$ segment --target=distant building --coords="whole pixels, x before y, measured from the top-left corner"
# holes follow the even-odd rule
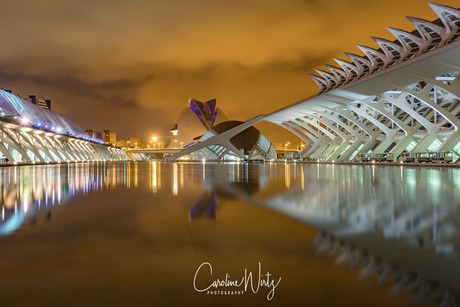
[[[51,100],[45,99],[41,99],[39,100],[38,101],[38,106],[39,106],[44,109],[47,109],[51,111]]]
[[[50,110],[51,112],[51,100],[45,99],[44,98],[42,99],[37,100],[36,95],[29,95],[29,101],[34,104],[39,106],[40,107],[44,109]]]
[[[116,141],[116,146],[121,148],[125,148],[127,147],[127,143],[126,140],[120,140]]]
[[[116,144],[116,133],[110,131],[106,129],[103,133],[103,140],[106,145],[110,145],[115,146]]]
[[[192,160],[200,160],[204,159],[211,160],[238,160],[243,157],[248,160],[271,159],[276,159],[276,152],[271,143],[255,127],[251,126],[231,138],[226,142],[218,143],[195,151],[190,154]],[[213,137],[219,138],[219,134],[242,124],[244,123],[240,121],[226,121],[213,126],[214,127],[209,130],[199,139],[198,143],[202,142]],[[219,145],[225,143],[228,145]]]
[[[230,138],[220,134],[244,124],[243,122],[237,121],[228,121],[226,117],[216,105],[216,98],[206,102],[201,102],[195,99],[189,99],[189,106],[182,111],[176,125],[169,131],[172,135],[169,148],[182,148],[187,147],[184,152],[190,152],[189,156],[193,160],[200,160],[204,159],[209,160],[259,160],[272,159],[276,158],[276,152],[271,143],[261,134],[259,130],[252,126],[245,129]],[[205,147],[199,144],[215,137],[216,143]],[[180,155],[187,155],[187,153],[183,153]]]
[[[110,134],[109,141],[111,145],[115,145],[117,140],[116,135],[117,134],[113,132],[111,133]]]
[[[85,132],[85,134],[91,137],[95,137],[95,135],[93,129],[86,129]]]
[[[141,140],[135,137],[130,137],[129,142],[129,147],[132,148],[139,148],[140,146]]]
[[[189,99],[189,106],[182,111],[176,123],[172,129],[170,129],[171,136],[170,137],[170,147],[187,147],[192,145],[198,141],[207,131],[217,124],[227,120],[227,118],[223,113],[216,105],[216,99],[213,99],[206,102],[201,102],[195,99]]]
[[[103,132],[95,132],[94,135],[94,137],[103,141],[104,141],[104,139]]]
[[[105,143],[104,144],[113,146],[117,146],[116,132],[111,132],[108,130],[107,129],[102,132],[94,132],[93,129],[86,129],[85,132],[85,134],[91,137],[100,139],[101,140]]]

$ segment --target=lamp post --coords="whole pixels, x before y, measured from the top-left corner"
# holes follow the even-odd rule
[[[154,137],[152,137],[153,142],[154,140],[154,150],[156,148],[156,144],[157,138],[155,135]]]

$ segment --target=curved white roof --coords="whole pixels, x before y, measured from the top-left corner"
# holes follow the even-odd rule
[[[42,108],[24,99],[18,97],[6,91],[0,90],[0,120],[12,122],[16,124],[27,126],[37,129],[42,129],[51,132],[70,136],[83,139],[94,142],[102,143],[102,141],[97,139],[91,138],[85,134],[82,128],[77,123],[51,111]]]

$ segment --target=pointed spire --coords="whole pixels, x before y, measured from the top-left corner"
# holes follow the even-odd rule
[[[447,14],[443,14],[443,13],[447,13],[452,15],[456,17],[458,19],[460,19],[460,11],[454,8],[448,6],[437,4],[429,3],[429,5],[438,16],[443,23],[445,27],[447,32],[451,32],[459,28],[458,27],[452,20],[450,20],[447,16]]]
[[[411,50],[412,48],[408,43],[407,41],[402,38],[403,37],[404,37],[415,43],[419,46],[420,46],[424,43],[423,42],[422,38],[416,36],[411,33],[399,29],[388,27],[387,26],[388,31],[397,38],[397,39],[406,50]]]

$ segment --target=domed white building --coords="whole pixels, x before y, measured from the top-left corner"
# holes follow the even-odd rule
[[[189,99],[189,106],[184,109],[181,113],[174,128],[170,130],[173,136],[169,145],[169,147],[177,148],[178,147],[187,147],[195,143],[209,130],[214,126],[222,122],[227,121],[227,118],[221,110],[216,107],[216,99],[213,99],[206,102],[201,102],[195,99]]]
[[[183,148],[183,150],[168,158],[173,161],[179,157],[187,156],[187,159],[196,160],[200,160],[204,159],[217,161],[228,160],[263,160],[276,158],[276,152],[271,143],[261,134],[259,130],[252,126],[244,128],[241,125],[247,124],[240,121],[229,121],[225,115],[216,107],[216,98],[204,103],[194,99],[189,99],[189,107],[182,111],[174,128],[170,130],[173,136],[168,148]],[[208,146],[203,146],[202,142],[209,143],[210,138],[214,140]],[[242,130],[237,133],[226,133],[235,129]]]
[[[192,160],[200,160],[204,159],[209,160],[239,160],[243,157],[248,160],[261,160],[276,159],[276,152],[271,143],[260,132],[257,128],[251,126],[229,139],[228,141],[231,146],[224,146],[225,142],[215,144],[201,149],[190,154]],[[218,135],[228,130],[243,124],[241,121],[226,121],[216,125],[202,136],[198,142],[202,142]]]

